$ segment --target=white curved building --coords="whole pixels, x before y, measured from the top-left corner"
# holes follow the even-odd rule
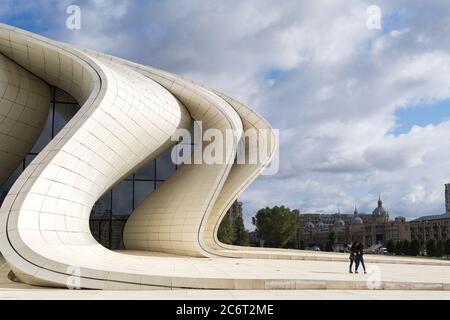
[[[81,49],[5,25],[0,24],[0,203],[0,264],[6,261],[17,279],[32,285],[75,288],[110,289],[157,289],[188,288],[219,289],[367,289],[368,282],[364,279],[356,280],[347,274],[339,274],[341,266],[348,261],[348,255],[304,252],[293,250],[237,247],[221,243],[217,238],[217,230],[225,213],[239,195],[263,170],[275,153],[275,135],[267,122],[247,106],[219,92],[169,73],[99,53]],[[383,264],[383,279],[377,289],[428,289],[449,290],[450,278],[425,277],[418,282],[412,273],[404,272],[406,264],[413,265],[417,274],[445,275],[450,264],[444,261],[398,257],[375,257],[367,257],[366,262]],[[175,138],[181,130],[192,130],[193,121],[200,121],[204,130],[227,136],[219,161],[183,164],[172,168],[163,165],[173,146],[179,147]],[[206,141],[194,142],[192,155],[210,153],[216,141],[210,136]],[[126,222],[117,239],[124,241],[119,252],[113,245],[113,224]],[[97,214],[109,216],[107,246],[101,245],[105,221],[98,220]],[[318,268],[334,268],[332,273],[317,272]],[[239,162],[241,154],[250,161]],[[129,219],[118,219],[123,212]]]
[[[0,208],[0,251],[17,277],[22,281],[31,284],[55,286],[72,286],[91,288],[149,287],[154,286],[183,287],[158,276],[143,261],[144,251],[195,257],[239,257],[238,248],[220,243],[217,238],[217,229],[223,216],[237,197],[258,175],[270,161],[275,149],[275,140],[269,124],[250,108],[228,96],[170,73],[102,54],[80,49],[5,25],[0,25],[0,180],[0,184],[8,177],[31,149],[42,130],[49,111],[51,88],[56,88],[68,94],[80,106],[74,116],[33,159],[13,183]],[[89,226],[91,211],[97,200],[131,174],[165,152],[176,143],[171,137],[180,129],[190,130],[193,120],[201,120],[204,132],[211,128],[224,135],[232,133],[219,163],[183,164],[137,206],[126,223],[123,234],[124,245],[132,254],[114,252],[100,245],[93,237]],[[253,155],[245,147],[246,156],[253,156],[262,148],[268,151],[252,164],[235,164],[240,140],[248,147],[251,140],[259,143]],[[207,151],[209,143],[194,145],[194,153]],[[257,135],[260,128],[270,133],[265,136]],[[230,287],[219,283],[213,287]]]

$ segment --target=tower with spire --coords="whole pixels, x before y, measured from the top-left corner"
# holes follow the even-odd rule
[[[354,214],[354,215],[352,219],[352,224],[354,224],[355,226],[355,224],[359,225],[363,224],[363,220],[359,216],[359,212],[358,212],[356,204],[355,203]]]
[[[381,218],[382,221],[388,221],[389,219],[389,215],[387,210],[383,207],[383,203],[381,199],[381,194],[379,194],[378,205],[373,211],[372,214],[375,218],[376,217],[378,221]]]

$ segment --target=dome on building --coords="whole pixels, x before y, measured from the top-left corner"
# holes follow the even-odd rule
[[[353,216],[352,223],[353,224],[363,224],[363,221],[360,217],[356,216],[354,218]]]
[[[339,219],[335,221],[334,225],[337,226],[345,226],[345,222],[341,219]]]
[[[325,226],[326,225],[322,222],[318,222],[320,223],[317,223],[316,227],[320,229],[320,228],[324,228]]]
[[[308,222],[305,226],[306,229],[313,229],[314,228],[314,224],[312,222]]]
[[[378,202],[378,207],[373,210],[372,215],[379,216],[384,216],[388,214],[387,212],[382,205],[382,202],[381,197],[380,195]]]
[[[363,224],[363,220],[359,217],[359,215],[356,205],[355,206],[354,214],[352,220],[352,224]]]

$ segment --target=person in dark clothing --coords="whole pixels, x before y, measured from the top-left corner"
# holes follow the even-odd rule
[[[350,254],[349,258],[350,260],[349,273],[353,273],[352,270],[353,263],[355,262],[355,247],[357,243],[358,242],[355,242],[351,245],[350,250]]]
[[[355,263],[356,261],[355,268],[355,273],[358,273],[358,269],[360,264],[362,265],[364,272],[365,273],[366,273],[366,269],[365,267],[363,255],[364,255],[364,246],[362,243],[358,242],[357,243],[355,247]]]

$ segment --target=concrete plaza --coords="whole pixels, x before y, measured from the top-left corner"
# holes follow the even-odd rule
[[[450,262],[443,260],[367,255],[366,264],[368,273],[348,274],[348,262],[340,258],[346,258],[345,254],[333,254],[297,251],[298,259],[244,259],[216,258],[212,259],[179,257],[154,253],[141,258],[145,265],[152,266],[155,276],[165,278],[172,284],[166,288],[159,287],[152,290],[144,287],[140,290],[73,290],[36,287],[11,281],[8,277],[9,268],[3,259],[0,265],[0,299],[182,299],[307,299],[318,300],[337,299],[341,300],[394,299],[450,299]],[[218,290],[208,290],[209,286],[218,282],[223,283],[225,287],[231,284],[230,289]],[[206,290],[196,290],[195,284],[199,287],[204,286]],[[262,250],[267,253],[272,251]]]

